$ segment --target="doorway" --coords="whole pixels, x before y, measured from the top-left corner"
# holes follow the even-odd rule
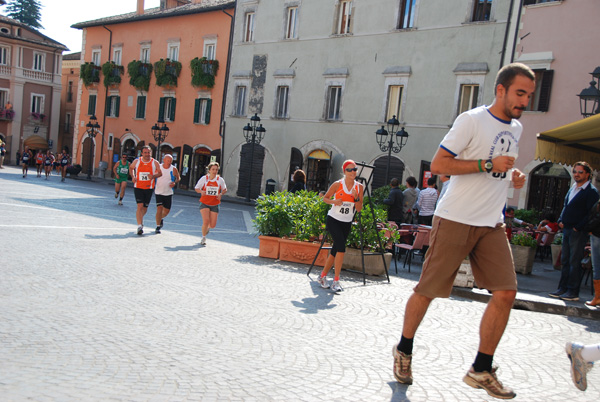
[[[386,176],[388,160],[388,155],[375,160],[374,164],[375,168],[373,174],[372,189],[374,190],[389,184],[392,178],[396,178],[399,179],[400,183],[403,183],[403,175],[405,168],[404,163],[399,159],[395,157],[389,157],[390,161],[388,177],[386,181]]]
[[[292,189],[294,185],[292,179],[294,172],[298,169],[303,169],[303,157],[301,152],[299,149],[292,147],[291,152],[289,169],[288,192]]]
[[[570,187],[571,181],[571,177],[568,171],[562,165],[551,163],[544,163],[536,168],[530,175],[529,183],[530,181],[529,195],[527,205],[527,209],[535,209],[542,212],[551,212],[558,217],[562,210],[565,197]]]
[[[327,191],[331,169],[331,161],[332,153],[328,153],[322,150],[315,150],[308,155],[307,178],[307,190],[316,192]]]

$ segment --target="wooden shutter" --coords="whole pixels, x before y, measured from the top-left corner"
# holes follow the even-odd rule
[[[120,103],[120,96],[116,96],[115,109],[114,113],[115,117],[119,117]]]
[[[540,91],[540,96],[538,104],[538,111],[547,112],[549,108],[551,89],[553,78],[553,70],[545,70],[542,75]]]
[[[194,106],[194,112],[193,119],[193,123],[199,123],[200,121],[199,117],[200,113],[200,109],[201,99],[195,99]]]
[[[212,99],[206,99],[206,105],[205,120],[205,124],[209,124],[210,123],[210,119],[211,109]]]
[[[172,98],[172,102],[171,104],[172,106],[170,112],[170,118],[169,116],[170,121],[174,121],[175,119],[176,103],[176,99],[174,98]]]
[[[164,114],[165,102],[165,98],[163,97],[161,97],[159,101],[159,109],[158,120],[160,121],[164,121]]]

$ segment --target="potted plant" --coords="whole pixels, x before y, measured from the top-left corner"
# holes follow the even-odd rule
[[[256,201],[256,216],[253,222],[256,230],[259,235],[260,246],[259,247],[259,256],[269,258],[279,258],[279,239],[290,234],[292,230],[292,221],[286,206],[285,193],[276,192],[269,195],[262,195]]]
[[[215,83],[215,77],[218,70],[219,64],[217,60],[210,60],[205,57],[200,58],[196,57],[190,61],[190,65],[192,76],[192,85],[196,87],[203,86],[209,88],[213,88]]]
[[[562,232],[556,234],[552,243],[551,246],[552,263],[554,268],[558,270],[562,269],[561,258],[562,244],[563,236]]]
[[[177,61],[172,61],[168,59],[160,59],[158,62],[154,63],[154,71],[156,79],[156,84],[163,87],[168,88],[173,87],[177,87],[177,78],[179,77],[182,67],[181,63]]]
[[[93,63],[89,62],[86,62],[81,65],[80,70],[80,76],[85,86],[88,87],[98,83],[100,80],[100,74],[101,68]]]
[[[140,61],[134,60],[127,65],[127,71],[130,78],[129,83],[138,90],[149,91],[150,79],[153,68],[152,64]]]
[[[114,87],[118,85],[121,81],[121,76],[124,71],[124,67],[116,64],[112,62],[107,62],[102,65],[102,73],[104,77],[103,83],[106,88],[110,87]]]
[[[529,274],[531,273],[535,256],[535,252],[537,245],[536,239],[529,233],[522,231],[513,235],[511,239],[511,246],[516,273]]]
[[[14,118],[15,113],[13,109],[10,109],[0,108],[0,120],[3,120],[12,121]]]

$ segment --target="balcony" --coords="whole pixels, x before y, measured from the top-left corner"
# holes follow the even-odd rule
[[[23,69],[23,76],[28,79],[47,82],[52,82],[52,80],[53,74],[35,70]]]

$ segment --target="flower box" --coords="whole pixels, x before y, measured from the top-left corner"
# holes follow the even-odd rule
[[[313,261],[320,247],[320,242],[316,243],[286,239],[280,239],[279,260],[307,264],[312,264]],[[317,259],[315,265],[320,266],[324,266],[328,254],[328,250],[321,250]]]
[[[259,257],[277,259],[279,258],[279,252],[280,248],[279,244],[281,239],[277,237],[269,236],[259,236]]]

